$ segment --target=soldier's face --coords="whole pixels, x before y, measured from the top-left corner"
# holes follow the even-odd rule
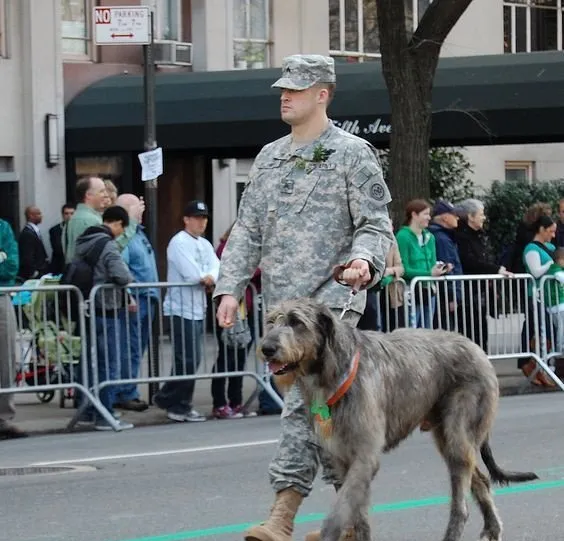
[[[283,89],[281,95],[281,117],[283,121],[290,125],[298,125],[308,121],[319,109],[319,107],[324,105],[326,98],[324,99],[323,93],[328,91],[315,86],[308,89],[299,91],[287,89]]]

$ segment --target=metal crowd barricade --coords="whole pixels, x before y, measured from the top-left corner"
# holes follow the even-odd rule
[[[107,402],[107,389],[112,388],[108,398],[115,403],[121,401],[123,396],[136,397],[138,384],[165,384],[156,395],[155,402],[166,409],[165,401],[191,391],[196,380],[249,377],[256,381],[257,390],[263,388],[282,406],[282,401],[271,386],[265,365],[257,359],[252,347],[261,335],[260,297],[252,286],[252,309],[250,313],[241,313],[236,326],[231,333],[216,326],[215,306],[202,311],[205,296],[200,285],[195,286],[184,283],[132,283],[126,289],[107,285],[94,286],[89,298],[92,374],[92,392],[101,403]],[[256,391],[242,406],[244,410],[256,395]],[[155,358],[149,360],[147,354],[152,352]]]
[[[554,369],[556,361],[564,358],[564,284],[560,283],[554,275],[546,275],[541,278],[538,288],[538,293],[540,301],[540,313],[539,324],[541,351],[540,353],[545,362]],[[557,385],[562,379],[555,375],[558,380]],[[563,388],[560,382],[559,386]]]
[[[417,277],[411,281],[409,291],[409,326],[414,327],[438,328],[458,332],[466,336],[482,347],[492,361],[504,359],[534,359],[538,368],[528,377],[531,381],[541,367],[563,391],[564,386],[547,365],[546,360],[541,351],[541,344],[539,328],[539,304],[535,279],[530,274],[516,274],[513,278],[497,275],[472,275],[433,277]]]
[[[107,414],[90,391],[87,370],[81,360],[86,354],[84,308],[84,301],[79,290],[73,286],[59,286],[57,278],[46,276],[40,279],[27,281],[20,287],[0,287],[0,299],[6,335],[2,337],[2,342],[6,345],[7,351],[1,351],[0,394],[35,393],[41,402],[51,402],[56,392],[60,392],[60,406],[64,407],[66,400],[74,400],[74,393],[81,392],[103,416]]]
[[[409,290],[405,281],[401,278],[397,278],[376,292],[377,312],[377,329],[383,332],[390,332],[396,328],[401,328],[407,326],[409,312],[408,297]]]

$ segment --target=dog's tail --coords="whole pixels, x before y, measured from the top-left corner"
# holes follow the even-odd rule
[[[480,449],[481,456],[493,482],[502,485],[506,485],[512,482],[516,483],[521,482],[533,481],[539,478],[534,472],[516,472],[506,471],[500,468],[494,459],[491,447],[489,443],[489,439],[486,439]]]

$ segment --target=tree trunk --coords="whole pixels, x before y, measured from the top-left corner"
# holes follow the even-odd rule
[[[376,0],[383,74],[389,93],[392,129],[390,141],[389,181],[393,199],[391,210],[396,226],[402,219],[405,206],[410,199],[419,198],[428,199],[430,195],[429,174],[429,149],[432,120],[432,91],[434,77],[442,44],[450,31],[472,0],[436,0],[427,8],[413,36],[406,27],[405,4],[402,0]]]

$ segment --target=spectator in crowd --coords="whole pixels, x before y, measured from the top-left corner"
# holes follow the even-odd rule
[[[564,247],[559,247],[554,251],[553,258],[554,262],[549,268],[546,274],[554,277],[554,281],[547,281],[545,285],[544,297],[549,312],[556,328],[555,331],[555,351],[562,353],[564,352]]]
[[[417,199],[409,202],[406,207],[404,224],[396,234],[397,242],[404,269],[404,277],[408,285],[416,277],[439,277],[449,272],[452,268],[448,264],[437,261],[436,252],[435,238],[427,229],[431,218],[430,205],[426,200]],[[436,285],[430,282],[424,282],[415,290],[415,321],[410,322],[412,326],[432,328],[436,301]]]
[[[514,273],[526,273],[523,258],[523,252],[526,245],[532,241],[534,234],[532,227],[535,222],[542,216],[552,216],[552,209],[551,204],[540,202],[532,205],[527,209],[522,219],[517,228],[515,240],[512,246],[509,250],[508,259],[508,269]]]
[[[435,204],[433,210],[433,218],[429,230],[435,238],[437,260],[450,265],[451,270],[448,274],[455,276],[462,275],[462,267],[455,236],[455,231],[458,226],[459,217],[456,208],[450,203],[439,199]],[[437,299],[437,306],[434,327],[446,330],[456,330],[456,308],[462,298],[462,285],[461,280],[438,284]]]
[[[63,273],[65,268],[65,259],[62,241],[62,236],[63,228],[68,222],[74,213],[75,211],[75,205],[71,203],[67,203],[63,205],[61,212],[62,214],[62,222],[52,227],[49,231],[49,235],[52,249],[52,253],[50,271],[53,275],[58,275]]]
[[[514,276],[505,267],[494,263],[489,253],[488,242],[483,227],[486,219],[483,203],[476,199],[467,199],[457,205],[460,218],[456,234],[456,238],[463,274],[468,275],[479,275],[498,274],[508,277]],[[463,290],[464,298],[459,305],[459,331],[477,343],[487,352],[488,348],[488,328],[487,317],[491,311],[491,305],[496,301],[494,288],[491,282],[477,281],[465,282]]]
[[[404,296],[403,285],[396,281],[404,275],[404,269],[397,243],[395,239],[386,257],[384,270],[381,281],[367,292],[367,302],[365,310],[356,327],[361,330],[378,330],[384,332],[390,332],[394,329],[405,325],[405,319],[402,307],[404,303]]]
[[[564,248],[564,199],[560,199],[559,204],[558,210],[559,218],[557,226],[557,231],[555,241],[555,245],[558,247]]]
[[[101,212],[103,212],[106,195],[106,190],[103,180],[97,177],[83,177],[77,181],[76,188],[76,195],[78,203],[75,212],[63,228],[63,247],[65,255],[65,260],[67,264],[71,262],[74,256],[77,238],[84,233],[87,228],[93,226],[98,226],[102,224]]]
[[[152,323],[159,298],[159,289],[147,287],[133,289],[133,294],[137,308],[136,312],[130,313],[123,309],[120,311],[121,361],[121,379],[138,378],[140,365],[149,344],[149,335],[152,328]],[[116,199],[116,204],[127,210],[131,214],[133,208],[137,213],[134,217],[137,223],[136,232],[122,253],[122,257],[135,281],[139,283],[154,283],[159,281],[155,253],[141,223],[144,210],[138,197],[132,194],[122,194]],[[148,404],[140,398],[139,390],[136,384],[132,383],[116,387],[115,396],[116,402],[115,407],[126,410],[143,411],[148,408]]]
[[[212,372],[226,372],[241,371],[245,369],[246,359],[251,345],[255,340],[255,319],[252,288],[248,286],[245,292],[245,299],[242,303],[241,311],[246,317],[246,322],[250,335],[248,344],[236,347],[221,337],[229,336],[229,332],[216,325],[216,334],[219,346],[217,359]],[[213,417],[219,419],[236,419],[254,415],[252,413],[244,410],[242,393],[243,385],[243,378],[238,376],[228,378],[227,385],[227,399],[225,392],[226,383],[225,378],[215,378],[211,380],[211,391],[213,402]],[[216,255],[220,260],[233,225],[224,233],[216,250]],[[261,273],[258,267],[250,281],[260,294],[260,279]],[[260,325],[260,313],[259,320]]]
[[[90,252],[97,249],[100,243],[105,243],[93,271],[93,286],[104,284],[114,284],[118,286],[125,286],[134,280],[121,256],[118,244],[115,239],[122,235],[129,222],[129,216],[126,210],[119,206],[112,206],[105,210],[102,217],[102,225],[89,226],[77,240],[75,258],[85,260]],[[118,366],[118,352],[120,348],[120,328],[116,312],[125,306],[124,298],[126,295],[122,289],[103,289],[95,298],[93,310],[95,314],[97,365],[99,382],[119,379]],[[90,406],[82,416],[89,422],[93,416],[95,430],[112,430],[111,425]],[[109,412],[114,414],[115,386],[105,386],[100,391],[100,401]],[[133,428],[132,424],[118,420],[121,429]]]
[[[37,206],[33,205],[25,208],[25,217],[27,221],[19,236],[18,242],[19,248],[19,257],[20,261],[19,276],[23,281],[33,278],[38,278],[48,273],[49,267],[49,262],[47,252],[45,248],[39,226],[42,221],[42,212]]]
[[[118,196],[118,191],[116,186],[111,180],[107,179],[103,181],[106,189],[106,196],[104,204],[106,208],[115,204]]]
[[[167,281],[173,283],[183,282],[186,287],[170,287],[166,294],[163,309],[164,315],[172,317],[172,328],[174,356],[174,364],[172,375],[191,375],[196,373],[202,358],[204,323],[207,306],[207,293],[216,283],[219,271],[219,261],[211,244],[203,236],[207,226],[209,213],[206,203],[197,200],[191,202],[186,206],[183,216],[184,228],[171,239],[167,248]],[[195,383],[192,379],[166,382],[155,396],[155,402],[158,407],[167,411],[168,418],[177,422],[203,422],[207,418],[195,410],[192,403]]]
[[[6,389],[14,385],[16,369],[16,340],[17,324],[14,309],[9,294],[0,294],[0,388]],[[0,218],[0,287],[14,287],[19,265],[18,246],[13,231],[9,223]],[[28,435],[11,422],[16,413],[14,394],[0,394],[0,439],[22,438]]]
[[[523,253],[523,260],[525,271],[533,276],[538,287],[542,277],[547,273],[554,263],[555,246],[551,242],[554,238],[557,226],[550,216],[542,215],[531,225],[531,231],[533,235],[532,241],[525,246]],[[547,312],[543,313],[540,305],[533,295],[533,289],[529,281],[527,292],[529,299],[528,303],[529,313],[526,319],[528,323],[529,337],[534,336],[534,314],[533,310],[537,309],[539,319],[544,317],[548,329],[551,322]],[[530,376],[536,368],[536,361],[532,358],[527,361],[522,359],[519,366],[526,376]],[[532,381],[533,384],[551,387],[555,384],[540,370]],[[523,343],[525,352],[535,344]]]
[[[75,212],[63,230],[63,244],[66,263],[72,262],[76,246],[76,239],[89,227],[102,224],[102,213],[108,206],[108,202],[105,183],[100,177],[84,177],[78,180],[76,187],[76,195],[79,202]],[[137,223],[134,217],[138,212],[138,209],[132,207],[129,224],[125,230],[116,241],[120,249],[123,250],[136,231]],[[139,206],[144,207],[144,203],[140,200]]]

